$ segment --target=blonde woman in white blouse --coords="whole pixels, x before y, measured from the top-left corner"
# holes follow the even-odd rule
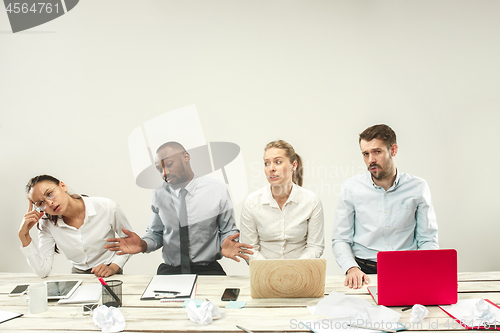
[[[269,185],[249,195],[245,201],[241,216],[241,241],[253,246],[254,254],[249,256],[249,260],[256,259],[289,259],[318,258],[322,255],[324,247],[324,222],[322,205],[317,195],[310,191],[302,188],[302,162],[300,157],[289,143],[282,140],[277,140],[266,145],[264,159],[264,169]]]

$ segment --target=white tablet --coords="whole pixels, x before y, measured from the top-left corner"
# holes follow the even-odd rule
[[[59,281],[46,281],[47,289],[47,299],[64,299],[70,297],[76,290],[79,287],[83,280],[63,280]]]

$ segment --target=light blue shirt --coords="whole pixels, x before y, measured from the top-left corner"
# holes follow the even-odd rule
[[[431,200],[431,195],[427,183],[423,179],[397,171],[395,183],[386,191],[382,187],[375,185],[369,172],[352,177],[343,183],[339,199],[336,207],[332,243],[333,252],[338,263],[344,272],[353,267],[359,267],[354,260],[354,256],[373,261],[377,261],[377,252],[383,251],[429,249],[438,249],[438,229],[435,215]]]
[[[223,183],[208,176],[195,178],[185,187],[187,191],[186,200],[189,234],[189,245],[191,261],[196,264],[207,265],[221,258],[221,244],[226,237],[239,232],[236,228],[232,203],[227,188]],[[165,263],[172,266],[180,266],[180,245],[178,212],[180,203],[179,190],[176,191],[165,182],[152,193],[151,208],[154,213],[143,239],[147,244],[147,253],[151,252],[163,247],[162,255]]]

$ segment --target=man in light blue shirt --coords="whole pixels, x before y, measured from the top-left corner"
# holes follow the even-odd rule
[[[367,274],[376,274],[376,258],[379,251],[438,249],[437,224],[430,193],[427,183],[423,179],[400,172],[396,169],[395,159],[398,149],[395,132],[388,125],[375,125],[362,132],[359,137],[359,142],[364,161],[368,168],[368,172],[352,177],[343,183],[335,214],[332,249],[339,265],[346,274],[345,285],[351,288],[362,288],[363,282],[370,283]]]

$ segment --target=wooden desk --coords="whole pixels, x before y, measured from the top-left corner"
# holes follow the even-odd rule
[[[242,309],[225,309],[226,318],[216,320],[208,325],[199,325],[190,321],[182,303],[161,303],[157,301],[141,301],[140,297],[152,277],[144,275],[124,275],[115,277],[123,281],[123,307],[120,308],[126,320],[126,332],[167,331],[242,332],[234,325],[239,325],[253,331],[262,332],[307,331],[298,327],[298,322],[321,318],[310,314],[306,306],[315,305],[321,299],[252,299],[250,295],[249,276],[239,276],[218,277],[210,276],[199,276],[196,298],[210,300],[222,308],[228,303],[219,300],[225,287],[236,287],[241,289],[238,301],[246,301],[247,305]],[[26,304],[17,297],[8,297],[8,293],[19,283],[34,283],[43,281],[30,274],[0,273],[0,310],[24,313],[23,317],[0,324],[0,332],[28,333],[38,331],[77,332],[100,331],[94,324],[91,317],[77,314],[76,305],[58,305],[54,302],[49,303],[49,310],[40,314],[30,315]],[[500,303],[500,272],[481,273],[459,273],[459,299],[487,298],[496,303]],[[410,330],[431,332],[444,331],[464,331],[461,327],[454,325],[446,315],[438,307],[428,307],[430,314],[420,329]],[[328,276],[325,293],[335,291],[357,296],[374,303],[365,288],[358,290],[351,290],[343,286],[344,276]],[[53,275],[48,279],[83,279],[85,284],[99,282],[91,275]],[[402,312],[400,323],[408,323],[411,316],[410,311]],[[371,284],[376,286],[376,276],[371,276]],[[401,312],[401,307],[391,308]]]

